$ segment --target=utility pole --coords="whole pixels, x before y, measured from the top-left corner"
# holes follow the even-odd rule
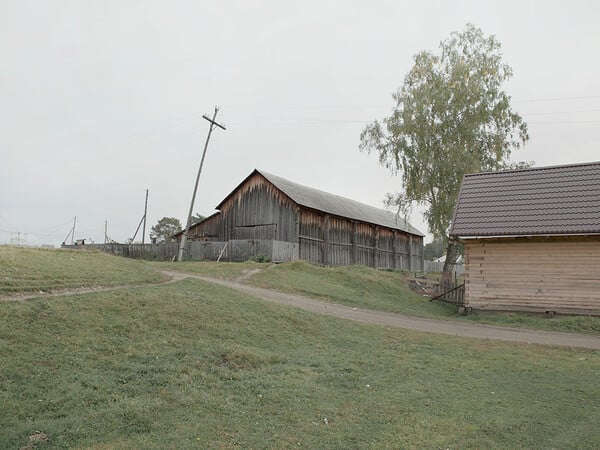
[[[71,245],[75,244],[74,243],[74,234],[76,225],[76,221],[77,217],[75,216],[72,230],[71,239]]]
[[[146,194],[145,205],[144,214],[140,221],[136,230],[133,237],[131,239],[131,243],[134,243],[135,237],[136,237],[140,227],[141,227],[143,223],[143,227],[142,244],[144,244],[144,238],[146,226],[147,203],[148,200],[148,189],[146,190]]]
[[[142,244],[146,243],[145,242],[146,225],[147,217],[148,194],[148,189],[146,189],[145,205],[144,214],[143,229],[142,240]]]
[[[215,121],[219,108],[215,107],[212,119],[205,115],[201,116],[210,123],[210,126],[202,155],[199,168],[196,179],[186,223],[186,227],[181,238],[178,254],[178,259],[179,263],[183,260],[183,256],[191,222],[196,195],[200,177],[209,141],[214,127],[216,126],[226,131],[226,128]]]
[[[66,243],[69,238],[70,235],[71,237],[71,245],[73,245],[74,241],[74,235],[76,223],[77,216],[74,217],[73,225],[70,231],[65,238],[63,242],[63,245],[66,245]]]
[[[104,236],[104,244],[107,244],[108,239],[107,234],[107,220],[105,220],[104,231],[105,231]]]

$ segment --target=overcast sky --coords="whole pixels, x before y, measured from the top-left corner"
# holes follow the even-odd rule
[[[213,132],[194,210],[206,215],[256,167],[300,183],[380,207],[386,193],[397,190],[400,182],[378,165],[377,158],[358,151],[360,132],[368,122],[385,117],[393,106],[391,95],[401,84],[417,52],[426,49],[436,52],[440,41],[469,22],[501,41],[505,61],[513,67],[514,77],[506,87],[515,108],[529,124],[531,138],[525,149],[513,155],[515,160],[534,160],[538,166],[600,160],[600,1],[580,1],[418,1],[151,1],[143,0],[93,1],[71,0],[52,1],[0,0],[0,244],[25,236],[29,245],[61,244],[77,215],[76,238],[104,240],[104,221],[108,221],[108,236],[120,242],[132,236],[143,214],[145,190],[149,189],[148,229],[165,215],[185,219],[208,125],[201,117],[219,106],[218,120],[228,128]],[[425,233],[427,227],[418,211],[409,220]]]

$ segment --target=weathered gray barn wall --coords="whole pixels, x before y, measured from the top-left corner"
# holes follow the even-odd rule
[[[297,207],[294,203],[260,175],[256,174],[249,179],[237,190],[220,204],[222,230],[219,236],[222,240],[239,239],[271,239],[288,242],[297,242]]]
[[[336,216],[298,205],[257,172],[251,176],[227,197],[218,207],[221,212],[192,227],[190,231],[190,239],[200,238],[217,241],[240,240],[273,240],[296,245],[297,256],[294,257],[316,264],[329,266],[350,265],[364,265],[376,268],[419,271],[423,271],[423,237],[402,231]]]
[[[332,266],[347,265],[363,265],[384,269],[407,270],[422,270],[422,238],[386,228],[335,217],[302,208],[300,215],[299,240],[300,258],[313,263]]]
[[[194,240],[197,239],[202,239],[223,240],[222,226],[221,221],[220,213],[217,212],[204,220],[201,227],[197,226],[192,226],[189,231],[188,239]]]

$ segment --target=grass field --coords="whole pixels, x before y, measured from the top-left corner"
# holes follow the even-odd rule
[[[375,270],[360,266],[338,267],[319,267],[303,262],[286,263],[273,266],[256,263],[228,263],[189,262],[185,263],[156,263],[161,267],[232,279],[251,269],[269,267],[253,276],[246,282],[255,286],[274,289],[366,309],[373,309],[423,317],[430,317],[496,325],[582,333],[600,335],[600,317],[555,316],[551,318],[521,314],[507,313],[497,313],[471,314],[465,317],[458,314],[455,306],[439,302],[433,302],[413,292],[407,287],[404,273]]]
[[[163,277],[154,270],[142,262],[130,259],[115,257],[95,251],[55,250],[11,247],[7,246],[0,246],[0,294],[15,292],[47,291],[65,288],[97,286],[112,286],[128,284],[136,284],[161,281]]]
[[[373,327],[267,304],[220,287],[189,279],[175,284],[25,302],[0,304],[0,354],[0,448],[24,447],[36,430],[47,434],[50,440],[34,447],[119,448],[378,448],[388,447],[477,448],[596,448],[600,443],[596,429],[600,419],[600,355],[596,352],[483,342]]]
[[[598,426],[600,422],[600,352],[481,341],[371,326],[266,303],[216,285],[190,279],[175,283],[0,304],[0,448],[325,448],[599,448]],[[14,289],[20,279],[34,279],[30,274],[43,269],[48,276],[45,286],[52,286],[52,276],[73,283],[137,284],[161,278],[149,265],[95,253],[43,255],[49,263],[40,268],[40,253],[25,253],[0,259],[3,280]],[[255,283],[267,283],[266,276],[281,278],[277,286],[290,290],[314,282],[312,296],[365,299],[377,306],[376,293],[396,285],[396,274],[353,268],[333,270],[292,265],[272,267],[256,275]],[[192,266],[193,271],[216,270],[231,280],[256,267],[253,263],[236,266]],[[77,267],[60,263],[65,258],[81,256]],[[20,271],[6,271],[6,261],[19,261]],[[295,280],[284,271],[302,271]],[[398,290],[409,300],[411,292]],[[369,289],[361,287],[369,279]]]

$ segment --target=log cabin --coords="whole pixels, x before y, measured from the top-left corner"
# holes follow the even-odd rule
[[[600,162],[470,174],[463,178],[449,237],[458,239],[464,244],[465,262],[465,307],[475,310],[491,310],[520,311],[553,314],[577,314],[600,315]]]

